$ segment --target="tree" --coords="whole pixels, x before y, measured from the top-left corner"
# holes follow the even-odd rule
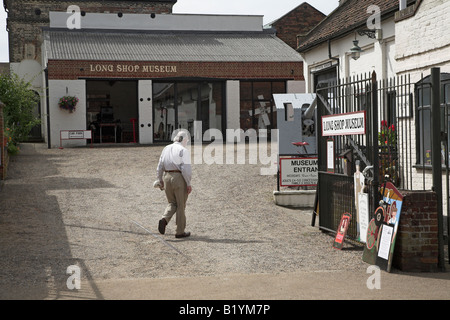
[[[31,84],[12,72],[11,74],[0,74],[0,99],[5,105],[3,111],[4,120],[5,134],[8,138],[8,151],[12,153],[17,152],[17,147],[20,142],[26,141],[32,128],[40,123],[40,119],[36,118],[33,112],[37,105],[39,98],[32,89]]]

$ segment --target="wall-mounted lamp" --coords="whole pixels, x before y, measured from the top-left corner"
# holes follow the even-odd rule
[[[383,36],[382,29],[365,29],[361,30],[358,30],[358,34],[361,36],[366,35],[367,37],[381,41],[383,38]]]
[[[352,59],[357,60],[360,58],[360,54],[364,51],[358,46],[359,41],[355,39],[353,42],[354,45],[350,50],[351,55]]]

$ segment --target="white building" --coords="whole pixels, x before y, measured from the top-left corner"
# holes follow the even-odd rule
[[[411,122],[414,142],[413,162],[417,166],[417,174],[413,186],[420,187],[425,179],[425,188],[431,188],[432,184],[431,177],[431,162],[428,151],[431,147],[431,128],[427,123],[430,116],[431,100],[430,95],[431,91],[429,78],[431,68],[440,67],[442,88],[441,101],[441,111],[442,123],[446,125],[440,129],[445,132],[449,132],[449,119],[444,119],[446,106],[450,106],[450,37],[447,28],[450,22],[450,2],[439,0],[419,0],[410,6],[396,13],[395,28],[395,70],[397,75],[408,75],[415,86],[415,101],[414,108],[416,121]],[[442,162],[444,160],[445,147],[449,157],[448,148],[449,141],[446,147],[442,146]],[[420,166],[424,166],[426,170],[419,170]],[[447,187],[444,182],[444,192]],[[445,182],[445,171],[443,170],[444,178]]]
[[[219,129],[225,135],[227,130],[276,129],[276,114],[272,94],[279,93],[299,92],[304,90],[304,79],[302,73],[302,59],[300,54],[276,37],[274,29],[263,29],[263,16],[251,15],[223,15],[157,14],[152,16],[140,14],[87,13],[81,16],[73,13],[51,11],[49,15],[50,25],[42,28],[42,62],[27,60],[11,64],[11,70],[23,78],[32,80],[33,87],[41,96],[42,135],[49,147],[86,145],[86,140],[76,138],[83,137],[81,130],[92,130],[93,142],[113,142],[149,144],[170,141],[172,132],[183,127],[190,131],[194,139],[210,140],[206,132],[210,129]],[[79,100],[74,112],[61,108],[60,99],[66,96],[75,96]],[[60,138],[75,138],[69,142]],[[201,123],[201,127],[195,127],[195,123]],[[259,121],[263,114],[265,122]]]
[[[429,75],[430,68],[436,66],[441,68],[441,73],[450,73],[450,34],[448,31],[448,26],[450,22],[450,1],[436,0],[418,0],[414,4],[403,10],[396,13],[395,28],[395,68],[396,74],[411,74],[413,83],[421,80],[422,74],[426,76]]]
[[[421,189],[428,190],[432,188],[430,151],[431,147],[431,125],[430,120],[431,99],[430,78],[431,68],[440,67],[442,88],[441,101],[441,131],[449,133],[450,119],[445,119],[446,106],[450,106],[450,35],[447,29],[450,22],[450,1],[442,0],[402,0],[398,1],[384,0],[343,0],[335,10],[315,28],[306,35],[299,35],[299,50],[304,60],[304,73],[306,84],[306,92],[315,92],[318,85],[327,84],[350,77],[368,75],[375,71],[378,79],[406,79],[411,94],[402,99],[406,112],[401,118],[397,113],[396,125],[404,134],[404,139],[408,139],[408,144],[399,143],[400,157],[408,152],[408,158],[405,162],[413,176],[407,189]],[[361,48],[358,60],[353,58],[351,50],[355,44]],[[442,149],[442,163],[450,154],[445,155],[445,149],[443,144]],[[400,102],[398,98],[401,94],[397,93],[397,107]],[[443,170],[444,186],[445,193],[445,170]],[[386,102],[380,101],[381,105]]]
[[[396,2],[384,0],[345,0],[336,9],[307,35],[299,35],[298,39],[299,45],[298,50],[304,58],[304,74],[307,88],[307,92],[314,92],[318,84],[363,74],[375,71],[380,79],[395,76],[395,13],[399,7]],[[353,59],[350,51],[353,46],[355,39],[362,51],[358,59]]]

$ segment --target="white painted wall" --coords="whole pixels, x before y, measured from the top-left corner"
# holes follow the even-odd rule
[[[21,78],[30,83],[33,89],[41,93],[43,86],[42,77],[43,69],[40,63],[35,60],[23,60],[19,63],[10,63],[10,70]]]
[[[139,141],[140,144],[153,144],[153,107],[152,80],[139,80],[138,85],[138,106],[139,114],[138,119]]]
[[[235,130],[240,129],[240,81],[234,80],[227,80],[226,83],[226,115],[227,119],[226,123],[227,125],[227,129],[231,129]]]
[[[412,75],[412,79],[415,82],[420,80],[422,73],[427,77],[430,73],[430,67],[439,66],[442,72],[450,72],[450,33],[447,31],[450,23],[450,1],[442,0],[423,0],[414,16],[396,23],[396,52],[395,56],[397,63],[397,71],[399,74],[408,73]]]
[[[86,130],[86,85],[85,80],[49,80],[49,103],[50,125],[51,148],[60,147],[60,130]],[[75,111],[76,112],[70,113],[69,111],[60,109],[58,105],[58,102],[61,97],[67,95],[76,96],[79,98],[79,102]],[[63,147],[83,146],[86,145],[86,140],[63,140]]]
[[[117,14],[107,13],[87,13],[83,17],[78,13],[54,12],[50,12],[50,28],[64,28],[76,26],[79,22],[79,28],[104,29],[139,30],[162,30],[173,31],[177,30],[202,31],[263,31],[263,15],[226,15],[184,14],[157,14],[154,19],[148,14],[136,14],[124,13],[121,18]]]
[[[289,80],[291,81],[287,81],[287,88],[286,93],[305,93],[306,87],[306,82],[304,81],[297,81]]]
[[[397,22],[395,26],[396,38],[395,52],[396,68],[397,74],[402,75],[409,75],[412,83],[420,81],[422,77],[426,77],[430,75],[432,67],[440,67],[442,73],[450,73],[450,34],[447,30],[450,22],[450,1],[442,0],[423,0],[414,16]],[[432,174],[431,170],[425,170],[425,176],[421,169],[414,169],[413,184],[413,188],[422,188],[424,180],[427,189],[432,187]],[[413,155],[412,163],[415,164],[416,159],[415,144],[415,122],[411,121],[412,156]],[[447,201],[444,201],[444,214],[447,210]],[[446,192],[446,186],[444,182],[443,187],[444,199]],[[445,175],[443,175],[443,181],[445,181]]]
[[[337,39],[333,39],[330,44],[331,50],[331,56],[334,58],[339,58],[339,76],[341,79],[346,77],[360,75],[366,73],[376,72],[379,79],[395,75],[395,64],[393,60],[392,51],[395,44],[395,28],[394,17],[381,21],[381,26],[384,39],[380,40],[372,39],[365,35],[361,36],[356,33],[352,33]],[[306,92],[313,92],[313,78],[312,71],[324,64],[331,62],[334,64],[337,62],[329,58],[329,52],[328,43],[324,43],[302,54],[304,61],[304,73],[306,84]],[[355,40],[355,34],[358,41],[358,45],[364,50],[361,54],[360,58],[356,61],[352,59],[349,52],[353,45],[353,40]]]
[[[38,93],[40,97],[41,113],[41,119],[44,119],[45,115],[45,85],[44,87],[45,77],[44,72],[41,64],[35,60],[26,59],[18,63],[10,63],[10,71],[16,74],[25,81],[30,83],[32,90]],[[41,131],[43,138],[45,134],[45,125],[44,120],[42,120]],[[37,109],[36,112],[37,115]]]

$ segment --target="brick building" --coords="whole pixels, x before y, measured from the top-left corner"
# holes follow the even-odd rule
[[[93,130],[95,142],[137,142],[144,144],[170,140],[173,132],[180,128],[188,129],[194,138],[209,141],[209,129],[216,129],[225,134],[227,129],[276,129],[272,93],[298,92],[303,87],[302,62],[299,54],[275,36],[272,30],[263,30],[261,16],[231,16],[164,14],[153,16],[137,14],[88,14],[80,20],[83,28],[76,30],[66,29],[67,13],[55,12],[51,15],[50,27],[43,30],[43,65],[47,67],[47,77],[49,92],[48,100],[50,129],[48,135],[51,147],[59,145],[61,131],[86,129]],[[75,112],[70,113],[57,107],[59,99],[66,95],[79,97],[79,103]],[[84,143],[79,141],[67,141],[66,143]]]
[[[306,2],[304,2],[292,10],[276,20],[266,25],[276,29],[277,33],[277,36],[293,48],[297,49],[298,45],[297,40],[298,36],[306,35],[310,31],[324,19],[327,16]]]
[[[93,129],[95,142],[137,142],[145,144],[169,140],[171,131],[183,127],[193,131],[195,122],[201,122],[201,136],[210,129],[218,129],[224,132],[228,129],[276,129],[272,93],[302,92],[304,87],[302,60],[300,55],[278,38],[272,29],[263,29],[262,16],[200,15],[173,14],[172,9],[178,0],[98,1],[63,1],[3,0],[8,13],[7,26],[9,34],[11,71],[31,82],[33,89],[42,99],[37,113],[42,115],[42,127],[38,131],[50,147],[60,146],[60,131]],[[68,114],[58,107],[59,98],[69,95],[76,96],[79,100],[76,111]],[[82,23],[79,28],[72,29],[69,20]],[[84,141],[66,141],[66,145],[87,143]]]
[[[172,13],[172,7],[178,0],[144,0],[136,1],[124,0],[94,1],[83,0],[71,1],[47,0],[3,0],[4,6],[8,13],[7,24],[9,39],[9,52],[10,62],[17,63],[25,59],[29,59],[41,61],[42,27],[47,27],[50,23],[49,12],[53,11],[58,12],[66,12],[69,5],[76,5],[80,8],[82,13],[88,13],[92,12],[101,13],[129,13],[152,14]]]

